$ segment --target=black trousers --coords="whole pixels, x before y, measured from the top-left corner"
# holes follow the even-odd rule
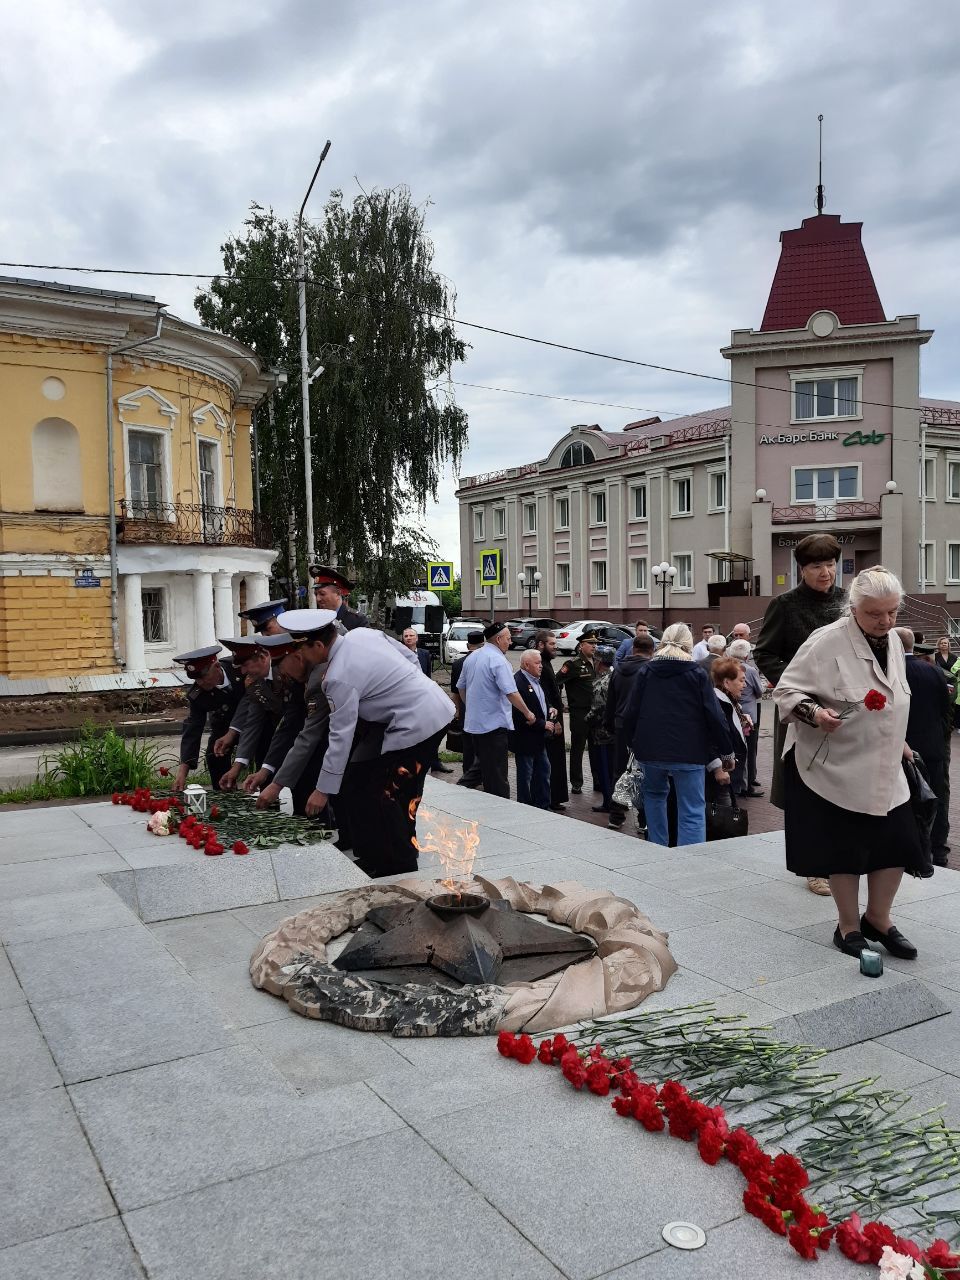
[[[746,762],[747,786],[752,787],[758,783],[757,770],[757,757],[762,706],[758,700],[756,707],[753,730],[747,737],[747,751]]]
[[[937,796],[938,805],[931,831],[931,846],[934,854],[946,844],[949,834],[949,814],[950,794],[949,759],[942,757],[924,758],[931,788]]]
[[[417,870],[416,814],[422,795],[427,774],[445,732],[445,728],[418,744],[370,759],[348,764],[339,795],[332,798],[339,817],[343,817],[349,826],[355,860],[362,871],[374,878]]]
[[[211,779],[211,785],[213,790],[220,790],[220,782],[225,773],[232,767],[232,751],[222,756],[215,755],[213,748],[216,738],[212,732],[209,737],[205,753],[205,760]]]
[[[582,789],[584,779],[583,774],[583,755],[588,746],[588,732],[586,724],[587,711],[571,710],[569,718],[570,726],[570,749],[569,770],[570,786],[576,789]]]
[[[476,788],[480,787],[482,780],[478,763],[473,735],[467,734],[464,730],[463,735],[462,766],[463,772],[458,784],[470,788]]]
[[[510,799],[510,792],[508,772],[508,731],[503,728],[486,733],[471,735],[484,791]]]
[[[569,800],[569,793],[567,779],[567,766],[565,742],[563,734],[553,734],[548,737],[546,743],[547,756],[550,763],[550,803],[552,808],[565,803]]]

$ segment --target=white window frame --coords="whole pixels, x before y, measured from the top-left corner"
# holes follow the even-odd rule
[[[728,509],[729,487],[729,478],[726,465],[707,468],[708,500],[707,514],[722,513]],[[722,480],[723,490],[723,503],[717,503],[716,499],[717,495],[716,490],[718,479]]]
[[[919,551],[919,575],[922,589],[932,585],[936,585],[937,579],[936,550],[936,541],[928,540],[920,544]]]
[[[607,559],[599,559],[591,560],[590,564],[591,578],[591,595],[607,595],[609,590],[608,585],[608,570]],[[603,586],[598,586],[598,580],[601,575],[601,567],[602,571]]]
[[[694,561],[694,554],[691,550],[684,552],[674,552],[671,556],[671,562],[677,573],[671,586],[672,593],[691,593],[695,592]],[[681,573],[679,562],[682,558],[689,561],[689,585],[684,586],[679,585]]]
[[[537,505],[535,501],[525,501],[522,505],[523,509],[522,516],[523,528],[523,532],[528,534],[537,532]],[[532,513],[532,519],[528,518]]]
[[[483,584],[482,579],[481,570],[477,567],[474,572],[475,576],[475,584],[474,599],[485,599],[487,594],[488,588]]]
[[[607,527],[607,492],[604,488],[590,491],[589,495],[590,509],[590,527]],[[602,519],[598,514],[598,506],[602,502]]]
[[[160,613],[163,638],[159,640],[146,640],[146,628],[144,625],[144,647],[148,650],[157,650],[169,647],[171,643],[170,636],[171,636],[169,603],[170,592],[164,585],[146,585],[141,588],[141,616],[144,609],[143,596],[148,592],[158,592],[160,596]]]
[[[630,520],[635,521],[648,519],[648,492],[646,480],[632,484],[630,488]],[[642,514],[638,514],[638,498],[642,492]]]
[[[840,464],[835,462],[825,463],[810,462],[791,466],[791,479],[790,483],[791,505],[803,506],[820,505],[862,501],[862,463],[854,462]],[[857,473],[857,493],[851,497],[820,498],[816,497],[799,499],[796,495],[796,475],[798,471],[831,471],[838,473],[841,469],[845,470],[855,468]]]
[[[472,508],[473,538],[473,542],[481,542],[485,540],[485,512],[484,508]]]
[[[649,594],[649,565],[647,556],[630,557],[630,575],[631,585],[629,589],[631,592]],[[642,565],[642,575],[640,571]]]
[[[960,455],[947,454],[945,461],[946,472],[945,485],[945,502],[960,502]],[[951,481],[956,478],[956,495],[951,495]]]
[[[570,526],[571,503],[569,494],[564,495],[555,495],[554,500],[554,512],[555,522],[554,527],[556,531],[565,530],[569,530]],[[566,505],[566,518],[561,521],[560,508],[561,503]]]
[[[155,436],[160,438],[161,491],[160,502],[161,508],[171,504],[173,492],[171,446],[172,428],[126,423],[123,438],[124,456],[125,490],[128,509],[132,511],[133,507],[132,481],[129,443],[131,433],[135,433]],[[167,515],[168,522],[174,523],[176,519],[175,512],[171,510]]]
[[[559,561],[555,563],[556,575],[556,586],[555,595],[570,595],[572,590],[572,580],[571,565],[569,561]],[[566,570],[566,584],[563,583],[563,570]]]
[[[945,582],[949,584],[955,584],[960,583],[960,541],[947,541],[945,544]],[[951,573],[951,554],[952,550],[956,556],[956,573]]]
[[[862,390],[864,365],[806,369],[789,371],[790,383],[790,424],[807,424],[815,422],[829,422],[860,421],[863,417],[863,407]],[[814,415],[802,418],[797,416],[797,384],[805,382],[815,382],[829,380],[837,381],[842,378],[855,378],[857,382],[856,395],[857,413],[848,415]],[[836,403],[836,389],[833,399]]]
[[[507,535],[507,514],[505,505],[503,506],[496,506],[492,508],[493,522],[493,539],[505,539]]]
[[[214,501],[211,506],[224,508],[222,454],[220,440],[196,433],[197,505],[203,505],[200,458],[201,445],[211,446],[214,451],[215,462],[213,475]]]
[[[935,454],[928,453],[925,458],[921,458],[918,462],[918,495],[922,501],[932,502],[937,500],[937,458]],[[927,479],[932,475],[932,483],[928,484]]]
[[[694,514],[693,470],[684,472],[671,473],[670,480],[671,510],[671,518],[692,518]],[[680,509],[678,501],[680,486],[684,483],[688,484],[689,500],[689,509],[685,510]]]

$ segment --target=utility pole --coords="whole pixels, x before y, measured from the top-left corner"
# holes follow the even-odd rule
[[[312,461],[310,403],[310,378],[307,325],[306,270],[303,223],[304,211],[321,166],[331,146],[331,141],[327,140],[299,211],[297,238],[301,376],[306,524],[306,555],[308,564],[313,560],[315,552],[312,480]]]

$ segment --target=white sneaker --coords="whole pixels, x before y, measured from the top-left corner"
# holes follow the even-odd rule
[[[807,887],[810,892],[820,896],[830,896],[830,889],[828,879],[820,877],[807,877]]]

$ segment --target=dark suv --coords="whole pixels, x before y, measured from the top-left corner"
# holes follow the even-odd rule
[[[562,625],[556,620],[549,618],[536,618],[527,617],[508,620],[506,624],[509,629],[511,637],[511,648],[532,648],[536,632],[540,630],[553,631]]]

